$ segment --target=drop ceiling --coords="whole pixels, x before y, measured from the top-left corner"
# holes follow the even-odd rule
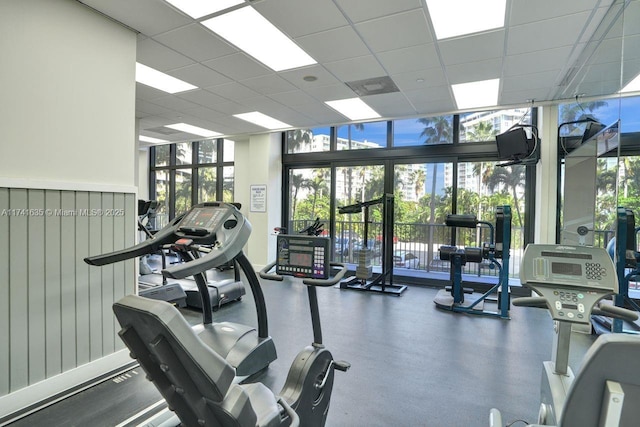
[[[386,119],[406,118],[459,112],[451,88],[453,84],[500,78],[498,102],[500,107],[520,106],[573,98],[577,95],[588,97],[613,94],[640,72],[640,0],[507,0],[504,28],[437,41],[425,0],[267,0],[247,1],[246,7],[253,7],[316,60],[318,64],[280,72],[273,71],[200,24],[208,16],[195,20],[163,0],[81,0],[88,6],[137,32],[137,61],[199,87],[173,95],[136,83],[136,114],[141,135],[173,142],[198,139],[192,135],[163,127],[169,124],[182,122],[212,130],[231,137],[266,132],[263,128],[236,118],[235,114],[259,111],[296,128],[308,128],[348,123],[348,119],[326,105],[325,101],[359,96],[347,83],[389,77],[398,90],[364,95],[360,98]]]

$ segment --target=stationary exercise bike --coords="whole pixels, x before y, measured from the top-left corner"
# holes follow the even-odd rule
[[[330,286],[342,279],[347,268],[342,265],[335,277],[329,278],[328,239],[311,236],[278,236],[279,255],[275,275],[263,270],[261,276],[269,279],[283,280],[279,273],[310,277],[303,280],[308,289],[315,342],[301,351],[292,364],[284,386],[279,397],[261,383],[238,384],[234,382],[235,369],[212,348],[212,343],[197,336],[177,309],[168,303],[130,295],[115,303],[113,309],[122,327],[120,336],[168,403],[175,416],[163,422],[161,426],[199,426],[273,427],[278,426],[323,426],[327,416],[335,369],[346,371],[349,367],[348,363],[334,360],[331,354],[322,344],[322,340],[315,286]],[[193,261],[172,268],[174,273],[182,269],[193,271],[205,267],[201,262]]]
[[[351,367],[348,362],[334,360],[332,354],[323,344],[316,290],[318,286],[325,287],[334,285],[341,281],[348,268],[343,264],[329,262],[330,254],[330,239],[313,235],[317,228],[303,230],[308,235],[293,235],[281,234],[277,235],[277,260],[264,267],[259,274],[262,279],[283,281],[285,276],[291,276],[302,279],[302,283],[307,287],[314,339],[312,344],[301,351],[297,356],[289,371],[285,384],[280,394],[297,414],[300,419],[300,425],[306,427],[325,426],[332,391],[335,369],[345,372]],[[329,277],[332,268],[340,269],[333,277]],[[275,266],[275,273],[271,272]]]
[[[536,425],[554,425],[566,427],[607,426],[636,426],[640,415],[640,365],[640,337],[623,334],[612,334],[600,336],[585,355],[580,371],[575,376],[568,364],[571,329],[573,325],[585,325],[589,327],[592,314],[631,320],[637,319],[637,314],[629,310],[604,303],[600,300],[618,292],[618,284],[615,267],[607,251],[600,248],[581,246],[531,244],[525,249],[520,271],[522,285],[533,290],[538,296],[513,299],[513,305],[548,309],[554,321],[554,338],[552,360],[543,363],[540,409]],[[492,408],[490,416],[490,427],[504,427],[500,411]]]

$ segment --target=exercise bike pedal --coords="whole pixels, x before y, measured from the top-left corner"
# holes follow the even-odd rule
[[[333,360],[334,368],[343,372],[346,372],[351,366],[352,365],[348,362],[344,361],[337,361]]]

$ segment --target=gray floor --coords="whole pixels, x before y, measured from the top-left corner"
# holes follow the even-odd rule
[[[487,426],[489,410],[495,406],[502,411],[506,423],[521,418],[534,423],[538,408],[541,364],[550,357],[553,322],[544,310],[512,307],[511,320],[451,313],[436,309],[432,301],[436,293],[435,289],[413,286],[400,297],[331,288],[318,288],[318,295],[325,343],[336,359],[348,360],[353,366],[347,373],[337,372],[327,426]],[[277,392],[284,383],[290,364],[299,350],[312,341],[306,289],[293,279],[281,283],[262,281],[269,317],[269,328],[278,350],[278,358],[259,379]],[[92,425],[108,425],[82,412],[96,412],[82,404],[82,395],[77,395],[72,413],[64,401],[18,422],[13,425],[83,425],[79,420],[93,418]],[[214,319],[256,324],[250,292],[241,302],[229,304],[214,314]],[[573,334],[571,363],[575,367],[594,338],[584,334]],[[121,400],[112,405],[104,401],[103,412],[117,413]],[[200,313],[188,310],[184,313],[193,323],[200,320]],[[140,382],[141,394],[148,399],[150,385]]]

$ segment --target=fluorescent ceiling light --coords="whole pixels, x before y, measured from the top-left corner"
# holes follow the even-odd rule
[[[166,127],[188,133],[204,137],[210,137],[222,135],[220,133],[199,127],[191,125],[184,123],[175,123],[177,124],[165,125]]]
[[[442,39],[504,27],[505,18],[506,0],[426,0],[427,5],[437,39]]]
[[[238,118],[257,125],[265,128],[271,130],[286,128],[292,127],[290,125],[273,118],[262,113],[256,111],[252,112],[234,115],[234,117]]]
[[[453,91],[458,109],[464,109],[480,107],[496,106],[498,102],[498,95],[500,78],[488,80],[457,84],[451,86]]]
[[[325,103],[343,115],[352,120],[358,120],[374,118],[380,118],[381,116],[359,98],[355,98],[343,99],[342,100],[326,101]]]
[[[141,83],[172,94],[189,90],[197,89],[197,87],[188,83],[173,77],[154,69],[139,63],[136,63],[136,70],[135,77],[137,82]]]
[[[193,18],[197,19],[231,7],[245,2],[243,0],[217,0],[213,1],[195,0],[166,0],[166,1]]]
[[[216,17],[203,21],[202,24],[237,47],[274,70],[279,71],[315,64],[317,62],[312,58],[283,33],[260,14],[251,7],[244,7]]]
[[[168,143],[169,141],[151,137],[148,137],[143,135],[139,135],[139,141],[150,143]]]
[[[637,76],[624,87],[620,92],[621,93],[633,92],[640,91],[640,74]]]

